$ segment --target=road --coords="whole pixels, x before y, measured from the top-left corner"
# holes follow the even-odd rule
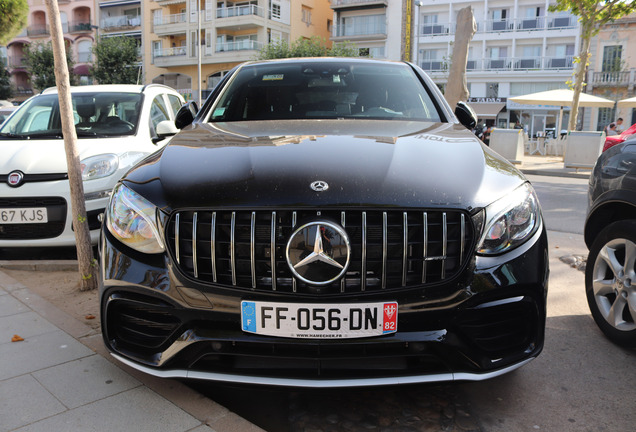
[[[587,206],[587,198],[588,180],[582,179],[530,175],[528,178],[535,188],[540,202],[542,206],[544,218],[546,222],[547,229],[560,232],[565,232],[583,234],[583,230]]]

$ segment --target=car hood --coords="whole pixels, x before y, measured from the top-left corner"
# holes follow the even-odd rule
[[[0,152],[2,156],[0,160],[0,174],[7,174],[13,171],[18,170],[26,174],[67,173],[67,166],[64,139],[50,139],[46,140],[0,140]],[[139,139],[134,136],[92,139],[78,139],[77,148],[80,160],[92,156],[109,153],[128,158],[139,159],[154,150],[151,144],[145,146],[139,145]]]
[[[354,120],[296,121],[261,121],[195,125],[177,135],[166,148],[129,173],[126,179],[134,189],[157,205],[168,211],[173,208],[313,206],[422,207],[481,208],[525,182],[522,175],[509,163],[486,147],[462,126],[441,123]],[[315,181],[325,181],[330,187],[320,193],[309,187]]]

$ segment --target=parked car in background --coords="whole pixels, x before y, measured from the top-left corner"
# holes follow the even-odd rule
[[[64,143],[61,128],[57,88],[50,88],[24,102],[13,115],[0,128],[0,247],[71,246],[75,244],[75,237],[72,229],[70,192]],[[180,94],[167,86],[153,85],[144,86],[124,85],[107,85],[75,87],[71,89],[74,120],[78,139],[77,145],[81,165],[88,220],[92,240],[95,244],[99,236],[100,219],[112,190],[118,179],[138,161],[162,147],[176,131],[174,127],[175,113],[185,101]]]
[[[616,145],[601,154],[597,161],[590,178],[588,199],[589,203],[588,213],[585,225],[585,241],[590,251],[587,262],[585,284],[587,300],[594,320],[606,336],[617,344],[628,347],[636,347],[636,136]]]
[[[546,232],[536,194],[522,173],[469,132],[477,118],[463,103],[453,112],[431,79],[417,65],[365,59],[314,58],[256,62],[240,65],[225,76],[196,115],[194,105],[185,105],[177,116],[181,131],[168,145],[133,168],[118,183],[108,205],[100,243],[101,271],[100,305],[104,343],[117,359],[152,375],[257,384],[310,387],[342,387],[455,380],[480,380],[510,372],[539,355],[544,343],[548,265]]]
[[[602,151],[604,152],[613,146],[623,142],[636,134],[636,123],[618,135],[613,135],[607,136]]]

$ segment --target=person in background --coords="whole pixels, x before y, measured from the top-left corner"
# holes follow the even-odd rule
[[[607,126],[605,131],[607,136],[618,135],[618,133],[616,129],[616,124],[614,121]]]
[[[616,130],[617,134],[619,134],[623,131],[622,130],[621,126],[623,122],[623,119],[619,117],[616,121]]]

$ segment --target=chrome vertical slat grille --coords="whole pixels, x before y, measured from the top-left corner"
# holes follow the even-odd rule
[[[316,294],[342,294],[406,288],[438,283],[453,278],[461,269],[471,254],[467,252],[474,247],[474,229],[469,216],[463,212],[454,210],[338,210],[312,209],[291,211],[285,210],[195,210],[174,212],[165,229],[171,256],[182,273],[205,284],[213,284],[250,290]],[[350,264],[344,277],[325,287],[315,287],[293,277],[285,257],[287,242],[297,226],[316,220],[325,220],[342,225],[347,233],[351,247]]]

